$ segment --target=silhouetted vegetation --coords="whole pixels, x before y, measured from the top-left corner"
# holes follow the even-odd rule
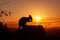
[[[9,16],[11,15],[11,13],[10,11],[8,12],[1,10],[0,11],[0,17],[4,16],[2,15]]]
[[[0,38],[4,38],[2,40],[5,38],[6,39],[10,39],[11,35],[11,34],[8,29],[6,25],[2,25],[4,24],[1,22],[0,23]]]

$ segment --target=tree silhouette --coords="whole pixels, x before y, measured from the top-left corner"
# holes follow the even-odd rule
[[[4,16],[2,15],[9,16],[11,15],[11,13],[10,11],[8,12],[1,10],[0,11],[0,17]]]
[[[6,16],[9,17],[7,16],[11,16],[11,12],[10,11],[6,11],[0,10],[0,22],[4,22],[6,20],[4,20]],[[4,17],[4,19],[1,18]]]
[[[3,15],[7,16],[11,15],[11,12],[10,11],[8,12],[1,10],[0,11],[0,17],[4,16]],[[10,2],[11,1],[8,1],[1,3],[0,6],[2,6]]]

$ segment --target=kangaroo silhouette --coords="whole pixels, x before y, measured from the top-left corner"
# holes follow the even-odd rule
[[[19,30],[22,25],[23,28],[27,28],[25,26],[27,22],[32,22],[32,16],[30,14],[29,17],[22,17],[19,21]]]

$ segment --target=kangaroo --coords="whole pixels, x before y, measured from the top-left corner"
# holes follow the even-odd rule
[[[27,22],[32,22],[32,16],[30,14],[29,17],[22,17],[19,21],[19,25],[18,23],[19,27],[20,30],[21,27],[26,28],[25,26]]]

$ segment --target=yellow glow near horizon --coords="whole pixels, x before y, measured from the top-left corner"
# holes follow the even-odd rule
[[[40,22],[40,17],[38,16],[36,16],[35,20],[36,18],[36,22]]]

